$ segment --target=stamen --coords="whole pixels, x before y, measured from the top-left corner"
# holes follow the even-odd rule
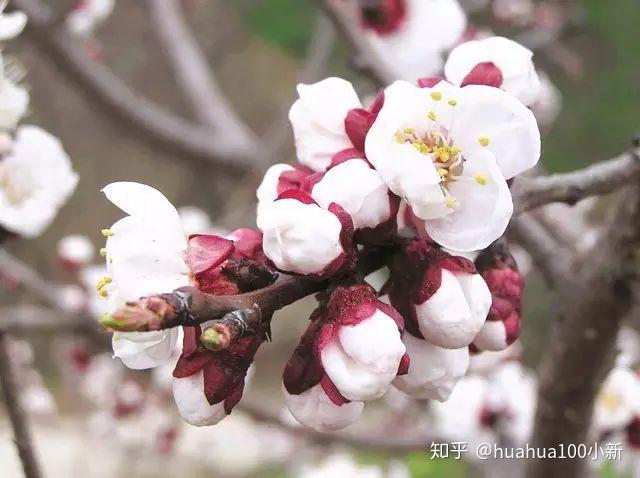
[[[436,116],[434,112],[432,111],[430,111],[428,115],[428,117],[431,121],[435,121],[436,120]]]
[[[446,202],[446,206],[450,208],[454,208],[456,206],[457,202],[457,200],[453,197],[449,197]]]
[[[104,288],[104,287],[112,282],[112,278],[108,276],[106,276],[98,282],[97,286],[97,290],[101,292]]]
[[[102,228],[101,233],[104,237],[110,237],[114,235],[114,233],[112,230],[108,229],[103,229]]]
[[[481,172],[474,174],[475,181],[479,184],[485,186],[483,185],[487,185],[488,181],[488,180],[487,176],[483,173],[479,173]]]
[[[452,106],[456,106],[457,104],[457,100],[455,99],[450,99],[448,102],[449,105]]]
[[[106,289],[102,289],[99,291],[99,295],[102,297],[108,297],[109,293]]]
[[[101,257],[106,257],[107,253],[107,249],[104,247],[100,249],[99,253]]]
[[[436,101],[440,101],[442,98],[442,93],[437,91],[435,91],[430,93],[431,98]]]
[[[439,176],[444,179],[448,174],[449,174],[447,170],[443,168],[440,168],[438,171]]]
[[[478,140],[481,146],[485,147],[489,145],[490,141],[488,136],[480,136]]]

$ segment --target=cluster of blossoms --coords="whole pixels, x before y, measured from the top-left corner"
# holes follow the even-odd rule
[[[510,254],[500,239],[514,210],[507,180],[534,166],[540,157],[540,132],[530,106],[540,86],[528,50],[502,37],[464,44],[453,51],[445,67],[446,78],[425,78],[415,84],[399,80],[381,91],[371,106],[364,108],[350,83],[335,77],[298,87],[299,97],[290,111],[299,164],[271,166],[258,189],[257,230],[241,229],[225,237],[206,233],[186,233],[176,209],[155,188],[135,183],[112,183],[103,190],[109,200],[129,215],[104,231],[107,274],[97,286],[109,305],[102,324],[118,331],[124,318],[135,323],[140,305],[162,317],[169,306],[158,295],[190,286],[202,293],[219,296],[249,292],[269,285],[279,273],[327,281],[307,329],[284,370],[283,386],[289,410],[299,422],[319,430],[336,430],[352,424],[361,414],[365,403],[382,397],[392,385],[413,396],[445,401],[468,369],[470,353],[507,348],[519,335],[523,281]],[[181,341],[178,328],[137,332],[114,332],[113,351],[129,367],[139,369],[160,366],[179,354],[173,373],[173,394],[183,419],[195,425],[213,425],[228,415],[241,398],[248,372],[258,349],[268,336],[268,330],[243,330],[241,310],[224,317],[226,328],[216,320],[185,328]],[[377,254],[388,271],[387,283],[379,291],[362,280],[362,259]],[[229,324],[239,332],[230,337]],[[260,323],[268,325],[270,317],[262,317]]]
[[[90,58],[99,58],[102,52],[101,44],[95,38],[95,32],[111,15],[115,7],[115,0],[76,0],[75,5],[67,15],[65,21],[67,30],[70,34],[79,39],[84,43],[86,55]]]
[[[33,237],[38,235],[46,228],[56,215],[58,210],[66,201],[74,191],[78,181],[78,176],[73,170],[69,159],[58,139],[35,125],[18,125],[28,110],[29,98],[27,89],[17,83],[22,75],[20,66],[14,61],[7,61],[3,55],[0,59],[0,229],[5,234]],[[26,23],[26,16],[21,12],[0,13],[0,43],[20,35]]]

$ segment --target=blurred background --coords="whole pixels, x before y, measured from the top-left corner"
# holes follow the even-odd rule
[[[206,212],[217,229],[225,230],[254,225],[254,190],[267,166],[259,164],[246,173],[186,157],[167,148],[151,144],[135,129],[78,86],[33,36],[27,33],[11,43],[9,52],[23,64],[32,100],[26,122],[40,125],[60,138],[81,180],[75,193],[42,237],[9,245],[9,251],[51,280],[66,280],[55,257],[57,240],[69,234],[87,235],[97,249],[104,243],[100,230],[112,224],[121,214],[102,197],[100,189],[111,181],[126,180],[143,182],[159,189],[177,206],[196,206]],[[487,471],[463,460],[429,460],[429,449],[407,453],[348,446],[329,440],[313,440],[301,433],[289,433],[274,424],[241,412],[216,427],[195,430],[180,426],[173,453],[142,466],[130,466],[140,448],[132,431],[125,431],[120,446],[106,436],[86,441],[93,429],[98,429],[95,403],[84,399],[82,407],[70,389],[68,373],[53,358],[80,345],[94,355],[100,347],[84,338],[68,339],[43,334],[30,338],[32,357],[53,397],[58,414],[45,414],[36,424],[36,441],[50,476],[206,477],[211,476],[297,477],[301,466],[344,453],[360,465],[377,467],[382,476],[397,476],[399,463],[413,478],[487,476]],[[542,3],[562,12],[565,24],[557,40],[535,52],[535,65],[545,71],[562,96],[559,115],[543,139],[543,167],[550,172],[568,171],[616,155],[628,148],[639,129],[640,93],[640,2],[636,0],[547,1]],[[266,157],[274,138],[281,138],[273,162],[291,162],[295,154],[286,116],[315,34],[323,23],[315,3],[303,0],[182,0],[182,10],[230,105],[261,139]],[[191,109],[182,95],[146,1],[118,0],[113,12],[90,38],[77,41],[133,90],[179,116],[193,119]],[[280,418],[284,404],[280,394],[280,373],[305,326],[311,303],[308,299],[283,310],[274,322],[274,342],[260,348],[247,401]],[[525,366],[534,370],[545,347],[549,328],[548,299],[542,282],[534,272],[528,277],[522,342]],[[331,41],[329,59],[306,81],[314,81],[330,75],[351,79],[362,97],[376,92],[372,85],[351,68],[347,47],[338,39]],[[383,403],[366,411],[368,419],[356,426],[365,432],[387,422],[390,430],[405,418],[406,408],[420,416],[426,405]],[[476,25],[513,38],[536,27],[497,19],[490,5],[479,7],[469,0],[470,19]],[[0,476],[20,476],[7,422],[0,418]],[[2,292],[3,305],[35,301],[30,292],[17,288]],[[145,384],[153,379],[141,371],[136,378]],[[50,1],[54,9],[65,9],[64,2]],[[603,476],[618,476],[606,467]],[[306,476],[350,476],[336,474]]]

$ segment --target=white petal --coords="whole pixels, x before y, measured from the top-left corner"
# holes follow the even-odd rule
[[[479,275],[455,274],[447,270],[442,270],[441,286],[429,299],[422,304],[415,306],[420,331],[426,339],[438,346],[450,349],[456,349],[469,345],[480,330],[484,322],[491,303],[491,296],[487,286]]]
[[[111,202],[130,216],[136,216],[141,219],[145,219],[151,222],[159,221],[176,225],[180,225],[178,211],[165,196],[159,191],[154,188],[144,184],[133,182],[117,182],[108,184],[101,190]]]
[[[317,171],[322,171],[328,166],[334,154],[344,149],[353,147],[345,132],[344,121],[349,110],[362,107],[357,95],[350,82],[337,78],[328,78],[311,85],[298,85],[299,98],[292,107],[289,114],[294,133],[298,158],[301,163]]]
[[[469,365],[469,357],[468,346],[457,349],[446,349],[432,344],[428,341],[416,338],[406,332],[403,336],[403,340],[410,358],[409,374],[399,376],[394,380],[393,385],[415,398],[422,399],[431,399],[444,401],[448,399],[456,384],[465,374]]]
[[[487,151],[481,151],[472,156],[466,156],[462,181],[450,183],[448,188],[456,203],[451,214],[439,219],[427,220],[425,224],[426,231],[434,241],[447,248],[458,251],[471,251],[483,249],[502,236],[510,220],[513,210],[513,203],[508,186],[494,162],[491,154]],[[477,180],[479,174],[486,183],[481,185]]]
[[[27,22],[27,17],[25,13],[20,11],[15,11],[13,12],[0,14],[0,41],[5,41],[13,38],[19,35],[23,30]]]
[[[482,85],[470,85],[460,90],[460,96],[451,128],[451,134],[456,145],[461,147],[464,157],[473,156],[479,151],[487,150],[493,153],[504,178],[508,179],[529,169],[537,163],[540,157],[541,146],[539,129],[533,113],[515,98],[499,89]],[[486,147],[481,145],[480,140],[481,136],[487,138],[489,142]]]
[[[212,406],[208,402],[204,394],[204,383],[203,372],[201,371],[189,377],[173,379],[173,392],[175,401],[179,412],[182,418],[188,423],[195,426],[209,426],[217,424],[227,416],[222,403],[219,403]]]
[[[89,238],[83,235],[69,235],[62,238],[57,245],[57,253],[60,258],[75,264],[82,265],[87,264],[94,258],[95,249]]]
[[[351,400],[359,400],[366,401],[380,398],[386,391],[397,373],[400,362],[406,350],[401,340],[397,325],[390,317],[380,311],[376,311],[371,317],[354,326],[342,326],[339,332],[339,341],[328,344],[321,349],[321,359],[326,373],[343,396]]]
[[[165,331],[145,332],[114,333],[112,339],[112,345],[115,357],[119,357],[124,364],[129,368],[138,370],[152,368],[161,365],[169,359],[174,351],[179,334],[178,328],[173,328]]]
[[[292,166],[285,164],[277,164],[271,166],[266,172],[261,183],[257,189],[256,194],[258,202],[257,222],[263,215],[263,209],[271,204],[278,196],[278,187],[280,176],[283,172],[290,171],[294,169]],[[260,229],[260,224],[258,221],[257,225]]]
[[[640,413],[640,381],[638,377],[632,370],[622,367],[615,367],[611,371],[603,384],[596,400],[594,411],[594,420],[593,427],[599,433],[610,431],[626,426],[630,422],[632,418]]]
[[[7,130],[13,129],[26,113],[29,103],[29,95],[26,89],[17,85],[5,78],[0,81],[0,129]]]
[[[365,405],[361,402],[352,402],[339,406],[334,404],[327,396],[319,384],[298,395],[291,395],[283,388],[288,409],[297,420],[304,425],[319,431],[332,431],[344,428],[355,422],[360,416]]]
[[[335,215],[313,204],[304,204],[294,199],[284,199],[276,201],[262,210],[258,222],[263,232],[263,248],[266,255],[280,269],[291,272],[302,274],[319,273],[344,251],[340,243],[341,224]]]
[[[533,53],[522,45],[503,37],[492,37],[484,39],[466,42],[461,44],[454,49],[449,56],[445,66],[445,76],[447,80],[459,86],[468,74],[480,63],[491,62],[501,71],[503,78],[501,88],[516,98],[525,105],[529,106],[534,103],[537,98],[540,87],[540,82],[532,61]]]
[[[503,350],[508,346],[506,332],[503,322],[499,321],[486,321],[482,328],[476,337],[474,338],[473,343],[479,350],[488,351],[498,351]]]
[[[78,181],[78,176],[72,169],[71,163],[58,139],[38,127],[32,126],[23,126],[18,129],[12,150],[0,163],[0,224],[7,229],[27,237],[34,237],[41,233],[54,218],[59,208],[63,205],[74,190]]]
[[[322,207],[326,209],[334,202],[340,205],[351,215],[356,229],[363,228],[373,228],[390,219],[390,209],[388,189],[379,174],[368,166],[364,160],[352,159],[330,169],[319,182],[314,185],[312,192],[312,198]]]

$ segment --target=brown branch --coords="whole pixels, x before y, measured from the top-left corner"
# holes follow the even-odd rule
[[[42,476],[36,453],[29,422],[26,414],[21,404],[19,389],[16,376],[11,361],[9,347],[9,339],[5,331],[0,330],[0,383],[3,392],[5,405],[13,428],[14,436],[14,441],[21,461],[25,478],[39,478]]]
[[[148,297],[128,304],[114,313],[112,317],[106,317],[102,322],[105,327],[122,331],[144,331],[164,329],[179,326],[191,326],[214,320],[222,320],[227,314],[239,311],[244,312],[245,327],[249,330],[259,330],[264,327],[268,329],[268,323],[273,313],[283,307],[326,288],[329,282],[306,277],[281,274],[273,284],[255,291],[237,295],[223,296],[216,296],[202,292],[193,287],[184,287],[170,293]],[[359,254],[359,274],[365,275],[383,267],[388,256],[388,251],[382,250],[366,249]]]
[[[563,173],[546,176],[539,176],[534,178],[518,177],[514,183],[512,190],[517,214],[553,202],[562,202],[573,204],[580,200],[590,196],[610,193],[620,187],[637,182],[640,177],[640,147],[609,160],[596,163],[590,166],[568,173]]]
[[[632,290],[640,278],[638,259],[640,244],[640,188],[636,186],[622,194],[608,231],[584,265],[555,290],[558,315],[550,350],[542,364],[533,442],[534,447],[553,447],[584,442],[587,436],[595,397],[603,379],[612,362],[616,338],[621,322],[633,305]],[[571,478],[584,476],[584,462],[580,460],[537,460],[528,462],[527,478],[545,478],[549,476],[560,476]]]
[[[530,216],[524,215],[513,220],[509,227],[509,232],[513,237],[531,256],[535,265],[542,274],[549,286],[556,287],[564,281],[569,271],[569,251],[563,250],[561,246],[545,229],[536,219]]]
[[[343,0],[316,0],[319,6],[333,23],[336,29],[346,42],[354,56],[359,69],[365,74],[379,87],[383,87],[391,83],[397,79],[396,75],[392,72],[383,60],[372,47],[367,38],[363,35],[361,30],[358,25],[357,10],[351,5]]]
[[[238,140],[237,136],[228,134],[228,131],[213,131],[209,128],[200,126],[176,116],[141,96],[127,86],[101,63],[88,58],[82,48],[63,30],[54,28],[54,20],[49,8],[39,0],[13,0],[13,6],[24,11],[28,15],[27,34],[50,61],[83,90],[91,101],[98,103],[122,121],[133,127],[153,144],[159,144],[184,157],[237,170],[245,170],[251,167],[260,155],[253,145]]]
[[[248,127],[238,116],[226,98],[211,70],[204,53],[191,33],[183,15],[181,11],[181,6],[179,0],[147,0],[157,35],[170,61],[179,84],[200,121],[215,131],[222,132],[226,135],[237,137],[233,140],[239,144],[245,144],[248,150],[256,147],[257,139]]]

